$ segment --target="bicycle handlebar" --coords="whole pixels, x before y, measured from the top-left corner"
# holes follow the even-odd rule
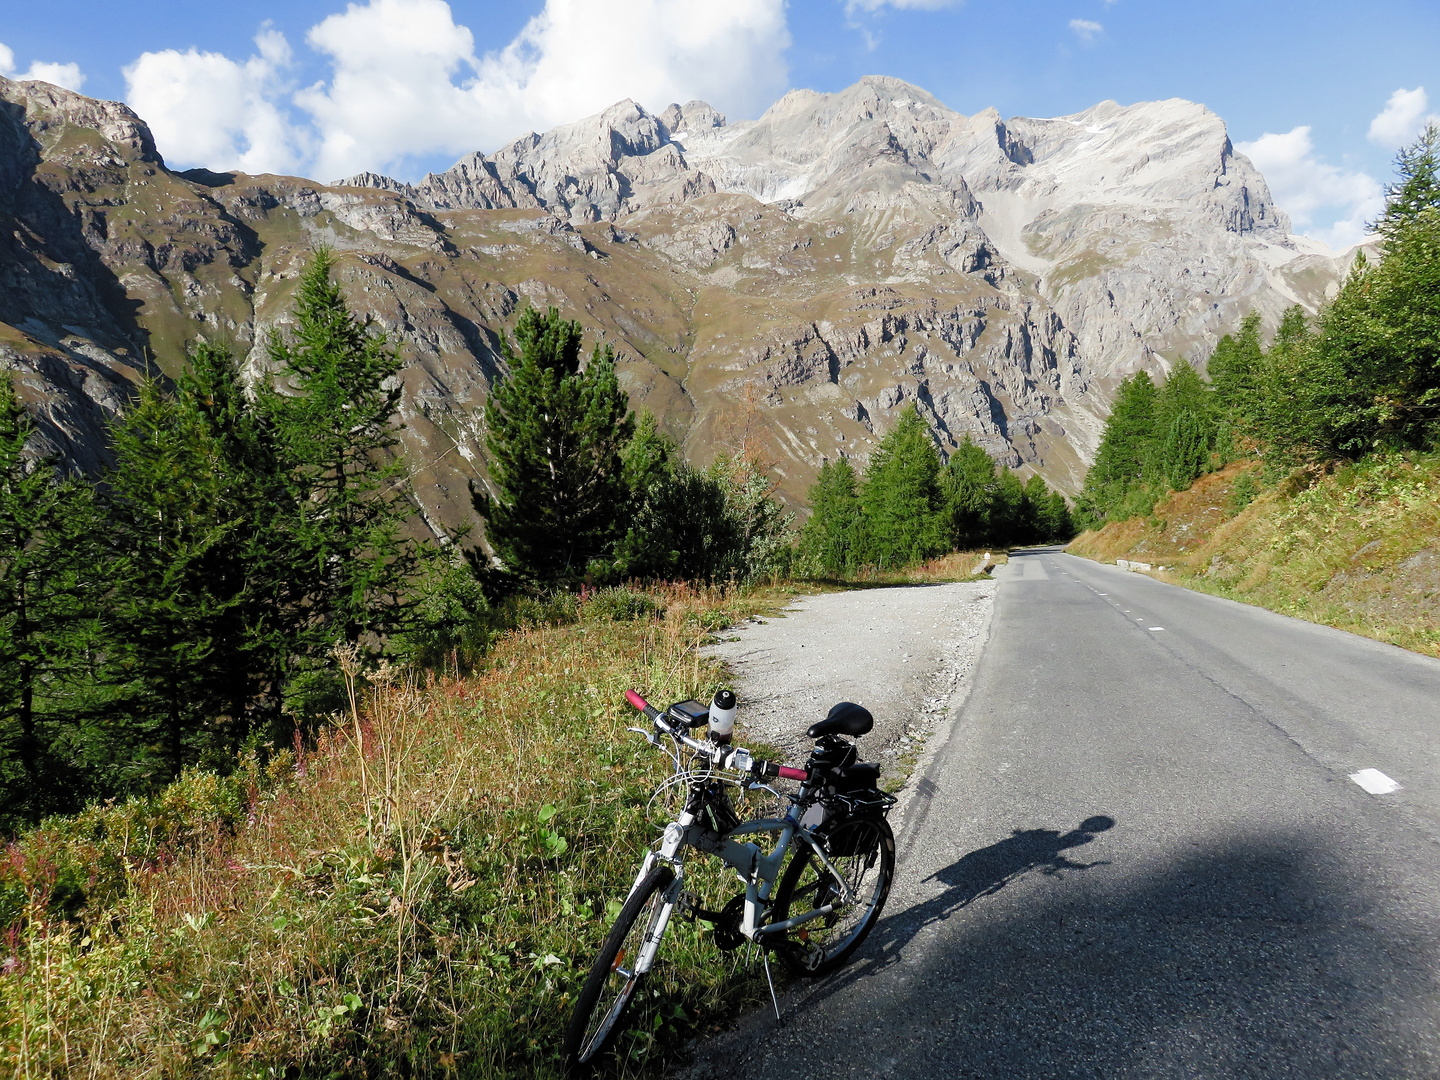
[[[650,705],[635,690],[625,690],[626,701],[646,716],[657,727],[718,767],[750,773],[756,780],[778,778],[806,782],[810,777],[806,769],[780,765],[774,762],[754,759],[748,750],[739,747],[719,746],[696,740],[666,721],[664,713]]]
[[[636,691],[627,689],[624,694],[629,704],[644,714],[648,719],[655,720],[660,716],[660,712],[645,701]]]

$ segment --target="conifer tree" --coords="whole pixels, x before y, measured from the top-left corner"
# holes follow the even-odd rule
[[[1259,313],[1253,312],[1243,320],[1238,336],[1224,335],[1207,363],[1207,373],[1215,392],[1219,408],[1242,427],[1252,425],[1257,418],[1263,390],[1263,350],[1260,334],[1261,319]]]
[[[294,328],[285,336],[275,332],[269,343],[269,358],[276,367],[273,383],[259,387],[257,407],[270,432],[284,488],[283,505],[275,525],[280,542],[272,550],[285,561],[271,571],[274,580],[287,582],[283,614],[296,653],[319,657],[339,638],[353,644],[369,634],[385,635],[402,622],[407,588],[416,568],[414,545],[400,533],[411,512],[405,498],[405,461],[399,453],[395,419],[400,400],[400,355],[368,317],[360,321],[348,310],[341,287],[333,278],[334,261],[329,251],[321,249],[304,272],[296,295]]]
[[[24,449],[36,432],[8,377],[0,376],[0,793],[0,828],[7,828],[45,813],[75,808],[87,793],[83,777],[73,767],[78,752],[75,702],[68,694],[77,657],[87,640],[100,568],[90,541],[92,516],[91,488],[81,482],[58,479],[52,459],[27,460]]]
[[[812,515],[801,531],[799,549],[802,562],[811,573],[826,577],[838,578],[855,569],[859,558],[860,505],[856,473],[849,461],[842,458],[833,462],[826,460],[807,495]]]
[[[626,399],[615,375],[613,348],[597,344],[588,365],[580,365],[581,328],[577,322],[563,320],[553,307],[545,315],[532,308],[522,314],[514,332],[521,352],[511,358],[510,376],[494,388],[487,411],[491,479],[498,493],[494,498],[477,491],[474,505],[487,524],[486,536],[506,570],[537,586],[570,586],[582,580],[593,561],[607,559],[623,530],[622,515],[628,501],[620,454],[635,430]]]
[[[1044,543],[1064,543],[1073,538],[1076,533],[1070,509],[1063,495],[1057,491],[1050,491],[1040,512]]]
[[[1386,205],[1381,216],[1372,227],[1387,247],[1405,239],[1411,230],[1440,207],[1440,124],[1431,119],[1416,140],[1398,151],[1395,161],[1397,179],[1385,187]]]
[[[871,457],[867,477],[860,494],[866,541],[865,560],[887,568],[899,568],[948,550],[939,479],[941,463],[927,427],[913,404],[903,409],[894,428],[881,439]]]
[[[1309,372],[1307,414],[1312,424],[1308,441],[1317,456],[1357,457],[1378,449],[1413,449],[1440,446],[1440,126],[1431,123],[1420,137],[1397,156],[1397,181],[1387,189],[1387,208],[1375,227],[1382,238],[1383,259],[1377,266],[1359,257],[1336,298],[1321,314]]]
[[[195,382],[186,380],[175,394],[153,381],[142,385],[138,400],[111,428],[116,467],[107,477],[106,509],[115,566],[103,621],[106,668],[118,691],[103,728],[104,739],[93,739],[91,751],[115,788],[140,787],[177,776],[183,767],[235,737],[215,727],[218,717],[243,712],[246,700],[247,588],[246,548],[256,520],[248,489],[194,395]],[[198,361],[205,364],[212,354],[203,348]]]
[[[1094,462],[1086,477],[1082,505],[1088,524],[1097,524],[1116,511],[1132,491],[1142,488],[1154,478],[1156,389],[1147,372],[1139,372],[1121,382]]]
[[[991,538],[990,513],[997,489],[995,462],[967,434],[946,463],[942,479],[942,488],[950,542],[957,549],[967,549],[989,542]]]
[[[714,580],[725,575],[739,540],[739,530],[726,514],[725,494],[718,481],[686,464],[674,442],[661,431],[653,414],[644,411],[639,418],[634,435],[621,453],[621,468],[629,498],[622,522],[626,532],[617,544],[613,559],[592,561],[591,566],[597,581],[652,580]]]
[[[1050,505],[1050,491],[1043,478],[1037,473],[1033,473],[1024,483],[1021,504],[1020,519],[1013,542],[1025,544],[1048,543],[1051,538],[1046,516]]]
[[[1210,457],[1210,437],[1199,411],[1193,408],[1184,408],[1175,414],[1168,427],[1161,451],[1160,470],[1170,488],[1177,491],[1185,490],[1203,473]]]
[[[1013,471],[1003,467],[998,473],[988,515],[990,542],[998,544],[1019,543],[1025,520],[1025,498],[1024,485]]]

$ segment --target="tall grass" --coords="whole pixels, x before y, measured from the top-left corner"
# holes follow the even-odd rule
[[[1164,565],[1177,583],[1364,635],[1430,655],[1440,656],[1440,454],[1380,455],[1331,470],[1297,470],[1264,489],[1259,484],[1260,469],[1235,465],[1156,505],[1151,517],[1107,524],[1101,531],[1082,535],[1069,550],[1096,559],[1133,558]]]
[[[863,565],[849,576],[842,578],[818,578],[813,580],[832,586],[849,587],[881,587],[986,580],[987,574],[974,572],[987,555],[994,565],[1003,565],[1008,562],[1008,555],[1005,549],[958,551],[939,556],[898,569],[888,569],[873,565]]]
[[[587,598],[572,625],[527,627],[505,635],[469,677],[423,677],[391,667],[363,673],[351,652],[336,656],[353,694],[351,707],[313,742],[246,759],[230,777],[191,772],[155,798],[96,806],[75,817],[53,819],[9,844],[0,872],[0,1061],[6,1074],[25,1077],[544,1076],[558,1072],[557,1045],[574,994],[654,830],[644,817],[647,798],[665,773],[664,759],[623,730],[636,719],[621,695],[633,685],[660,703],[709,694],[723,674],[699,649],[709,631],[788,599],[786,589],[732,591],[673,586],[634,597]],[[757,996],[763,986],[694,924],[678,924],[624,1046],[622,1074],[651,1071],[666,1047]],[[713,866],[695,878],[711,907],[736,886]]]

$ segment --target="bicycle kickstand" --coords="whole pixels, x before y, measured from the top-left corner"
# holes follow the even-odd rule
[[[777,1027],[783,1027],[784,1023],[779,1006],[768,960],[768,950],[761,946],[760,952],[776,1016]]]

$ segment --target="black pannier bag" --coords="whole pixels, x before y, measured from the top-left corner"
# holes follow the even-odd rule
[[[868,854],[874,847],[880,835],[869,823],[885,816],[896,799],[878,789],[879,764],[859,763],[834,771],[824,789],[826,817],[814,831],[824,841],[827,853],[833,858]]]

